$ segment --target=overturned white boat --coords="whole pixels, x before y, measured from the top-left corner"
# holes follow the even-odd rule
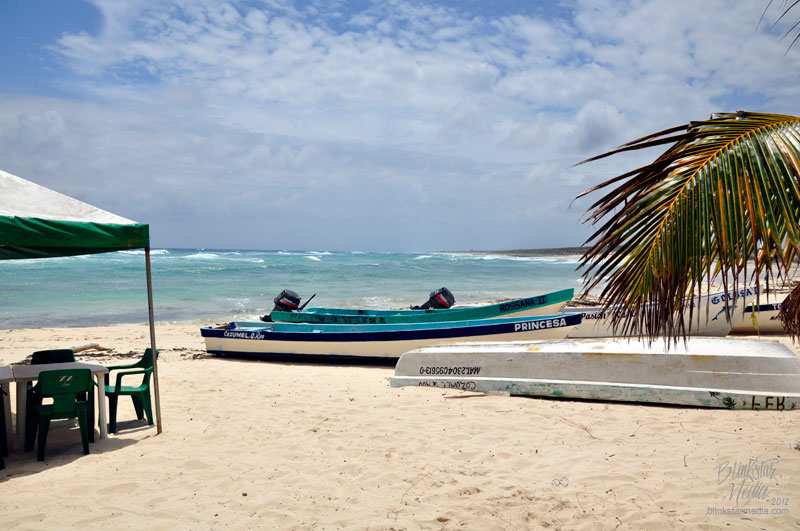
[[[638,340],[619,339],[542,341],[466,344],[427,347],[402,354],[390,382],[393,387],[410,386],[447,388],[483,392],[500,392],[515,395],[669,404],[717,408],[789,410],[800,409],[800,361],[791,350],[778,342],[757,340],[694,338],[667,349],[662,341],[651,344]]]

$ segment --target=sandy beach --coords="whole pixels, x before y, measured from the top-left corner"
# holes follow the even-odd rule
[[[5,0],[0,9],[0,234],[0,417],[12,444],[0,446],[0,531],[413,530],[800,530],[800,345],[787,336],[747,336],[748,344],[699,340],[680,353],[625,344],[607,336],[754,333],[800,334],[800,0],[473,1],[433,0]],[[101,381],[109,366],[138,363],[140,377]],[[365,356],[396,356],[410,351],[399,371]],[[658,404],[572,399],[567,397],[662,401]],[[135,418],[150,410],[150,391],[157,425]],[[37,428],[41,450],[24,452]],[[260,353],[282,360],[227,357]]]
[[[150,529],[629,529],[681,527],[755,529],[797,528],[800,524],[800,412],[726,411],[477,395],[455,391],[387,387],[391,368],[251,362],[207,357],[195,324],[164,324],[158,326],[164,433],[160,435],[136,422],[131,404],[120,402],[121,432],[92,446],[90,456],[81,455],[78,436],[64,425],[53,429],[46,463],[37,463],[33,454],[12,453],[0,475],[0,526],[4,529],[141,528],[145,521]],[[146,327],[127,325],[89,328],[25,329],[0,332],[0,363],[18,362],[38,348],[69,347],[96,342],[114,352],[78,358],[110,364],[145,346]],[[756,476],[732,473],[753,460],[759,466]],[[763,509],[773,514],[720,514],[714,511]]]

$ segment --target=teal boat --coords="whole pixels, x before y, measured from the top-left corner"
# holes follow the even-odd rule
[[[335,308],[311,308],[300,311],[287,311],[273,310],[270,315],[273,322],[327,324],[392,324],[479,320],[513,316],[514,317],[549,315],[558,312],[562,305],[573,298],[574,289],[566,289],[546,294],[505,301],[488,305],[456,307],[447,309],[403,310],[382,310]]]

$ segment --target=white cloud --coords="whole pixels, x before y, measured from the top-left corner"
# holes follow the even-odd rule
[[[155,3],[94,0],[105,20],[100,34],[65,34],[54,46],[75,76],[52,81],[76,95],[72,98],[7,97],[0,101],[0,151],[7,169],[151,223],[159,245],[401,249],[547,246],[579,244],[587,230],[578,224],[584,202],[570,207],[573,196],[588,184],[621,169],[628,162],[612,160],[574,169],[571,164],[587,155],[652,130],[739,107],[739,95],[765,101],[774,112],[791,112],[798,95],[798,53],[784,55],[785,43],[754,29],[762,7],[736,1],[708,0],[699,14],[695,1],[577,1],[570,4],[570,17],[477,16],[451,8],[397,0],[346,13],[346,5],[317,3],[301,8],[287,2],[221,3],[215,1],[161,0]]]

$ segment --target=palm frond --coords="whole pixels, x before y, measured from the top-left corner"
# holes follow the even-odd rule
[[[771,28],[774,28],[791,13],[795,12],[796,7],[800,12],[800,0],[784,0],[783,4],[779,9],[780,14],[773,23]],[[786,50],[787,54],[800,40],[800,30],[797,29],[800,27],[800,19],[797,19],[783,35],[782,39],[789,37],[794,33],[794,37]],[[769,0],[766,5],[757,24],[756,28],[760,27],[767,15],[775,0]]]
[[[779,317],[784,322],[784,327],[789,334],[796,338],[800,338],[800,283],[798,283],[782,303]]]
[[[707,292],[713,279],[721,281],[725,290],[737,289],[742,277],[760,286],[764,272],[774,281],[786,278],[800,246],[800,116],[742,112],[713,114],[708,120],[686,124],[635,140],[584,162],[664,143],[674,144],[651,163],[608,180],[584,192],[581,196],[616,185],[590,207],[586,219],[599,227],[586,243],[589,247],[579,262],[587,291],[602,286],[601,294],[617,330],[651,338],[662,336],[675,338],[690,333],[694,322],[701,318],[692,306],[692,295]]]

